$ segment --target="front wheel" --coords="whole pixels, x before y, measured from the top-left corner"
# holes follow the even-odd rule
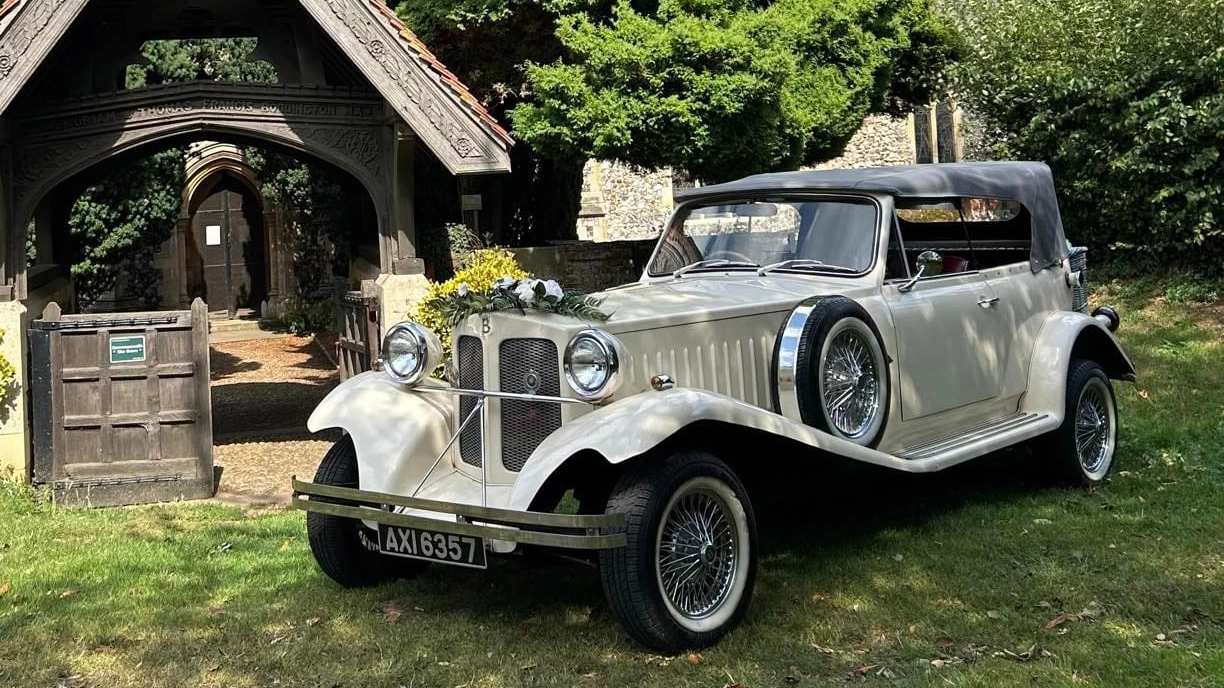
[[[359,520],[314,512],[307,512],[307,530],[309,546],[320,569],[329,577],[343,587],[350,588],[372,586],[418,572],[426,566],[424,562],[394,560],[378,552],[378,533]],[[351,437],[346,436],[335,444],[325,455],[315,475],[315,484],[355,488],[359,486],[357,456]]]
[[[707,452],[685,451],[674,454],[660,464],[648,463],[620,478],[607,505],[607,513],[626,513],[627,546],[600,552],[601,580],[612,611],[631,636],[652,649],[669,653],[708,646],[718,641],[742,620],[752,593],[756,568],[756,524],[752,507],[742,483],[726,464]]]
[[[1098,363],[1088,360],[1072,360],[1068,371],[1064,421],[1061,426],[1040,439],[1035,448],[1050,465],[1055,475],[1063,482],[1092,488],[1103,482],[1113,465],[1117,442],[1118,418],[1115,397],[1110,380]]]

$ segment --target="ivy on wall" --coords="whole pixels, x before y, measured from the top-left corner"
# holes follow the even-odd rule
[[[263,196],[282,212],[284,246],[292,253],[292,264],[299,294],[308,300],[325,293],[330,294],[334,274],[346,274],[352,253],[351,240],[353,199],[364,192],[330,169],[286,154],[255,148],[246,148],[244,154],[248,163],[262,183]]]
[[[170,237],[181,206],[180,192],[184,183],[184,150],[175,147],[126,166],[121,171],[86,189],[73,205],[68,222],[70,233],[74,239],[70,272],[73,279],[79,307],[86,308],[115,286],[122,265],[126,260],[132,267],[129,276],[128,291],[138,298],[142,307],[155,308],[158,304],[159,273],[151,264],[157,246]]]

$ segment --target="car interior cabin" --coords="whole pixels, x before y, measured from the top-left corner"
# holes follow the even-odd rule
[[[917,257],[925,251],[934,251],[943,258],[942,272],[933,273],[928,270],[925,276],[977,271],[1029,261],[1032,247],[1032,216],[1026,207],[1014,200],[986,198],[954,198],[950,199],[898,199],[886,270],[886,279],[905,279],[911,277]]]

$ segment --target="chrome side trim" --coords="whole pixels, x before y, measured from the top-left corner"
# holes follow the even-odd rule
[[[781,334],[777,349],[777,368],[775,381],[778,404],[777,412],[786,417],[802,423],[801,413],[798,402],[797,385],[798,347],[805,326],[816,304],[826,296],[815,296],[800,302],[790,313]]]

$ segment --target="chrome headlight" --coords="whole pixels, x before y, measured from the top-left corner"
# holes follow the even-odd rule
[[[611,396],[619,385],[620,346],[614,337],[600,330],[590,329],[579,333],[572,338],[566,348],[564,358],[564,369],[567,380],[571,388],[582,398],[589,401],[597,401]]]
[[[404,384],[414,385],[419,383],[436,368],[440,360],[442,351],[441,343],[437,336],[421,325],[414,322],[402,322],[389,329],[383,340],[381,358],[385,372],[393,379]]]

